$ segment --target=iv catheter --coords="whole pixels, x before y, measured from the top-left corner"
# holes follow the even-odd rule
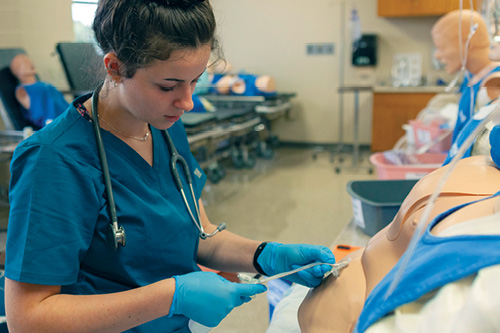
[[[281,273],[268,277],[255,278],[245,273],[239,273],[238,276],[241,282],[245,283],[254,284],[263,284],[273,280],[294,274],[300,271],[305,270],[318,265],[328,265],[333,266],[331,270],[325,274],[325,277],[331,274],[338,278],[340,275],[340,270],[344,268],[350,263],[351,259],[350,257],[348,260],[336,264],[317,262],[308,264],[293,270]]]
[[[205,231],[201,221],[199,210],[193,190],[191,174],[186,161],[178,152],[167,130],[162,131],[167,142],[171,155],[170,166],[173,178],[177,188],[181,194],[185,205],[193,222],[199,231],[199,236],[202,240],[213,236],[226,228],[226,224],[222,223],[218,225],[215,231],[208,233]],[[100,131],[98,112],[98,96],[102,86],[101,84],[92,94],[92,121],[102,168],[110,215],[111,222],[108,231],[108,242],[115,251],[119,245],[124,247],[126,244],[126,235],[123,226],[119,225],[116,212],[116,207],[113,194],[108,164]],[[177,163],[180,163],[184,172],[186,180],[190,188],[195,209],[197,216],[197,220],[191,210],[184,191],[180,176],[177,169]]]

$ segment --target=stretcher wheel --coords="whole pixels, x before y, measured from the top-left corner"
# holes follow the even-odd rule
[[[207,177],[211,182],[215,184],[217,183],[225,177],[226,173],[226,171],[224,167],[220,165],[213,167],[209,167],[207,170]]]
[[[268,160],[272,159],[274,155],[274,151],[268,145],[264,143],[262,143],[258,145],[257,150],[258,156]]]
[[[270,135],[268,139],[268,142],[271,147],[277,147],[279,144],[279,137],[275,135]]]
[[[269,148],[267,149],[260,154],[262,154],[261,156],[265,159],[269,160],[273,158],[274,156],[274,151],[271,149]]]
[[[253,154],[249,154],[247,159],[244,162],[244,164],[245,168],[250,169],[254,168],[256,164],[257,160],[255,155]]]
[[[240,151],[236,150],[237,151],[233,152],[232,157],[233,166],[238,169],[239,169],[243,168],[245,164],[244,160],[243,155]]]

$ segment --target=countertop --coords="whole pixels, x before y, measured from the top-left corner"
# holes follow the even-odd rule
[[[382,86],[381,86],[373,86],[373,92],[378,93],[445,93],[446,86],[427,86],[405,87]]]

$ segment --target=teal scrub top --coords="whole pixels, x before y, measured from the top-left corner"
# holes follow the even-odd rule
[[[126,246],[112,251],[107,240],[107,234],[110,221],[102,171],[92,124],[76,110],[75,105],[85,102],[89,94],[76,100],[67,111],[53,122],[21,143],[16,149],[11,163],[10,210],[7,240],[5,276],[12,280],[43,285],[61,285],[63,294],[103,294],[123,291],[150,284],[167,278],[200,270],[196,263],[199,240],[197,228],[192,221],[180,193],[175,186],[169,166],[170,153],[161,131],[151,127],[154,161],[152,167],[133,149],[109,132],[101,130],[107,157],[119,223],[126,229]],[[190,152],[186,134],[181,122],[177,122],[168,130],[177,149],[187,161],[193,181],[195,197],[199,200],[207,177]],[[188,332],[188,318],[181,316],[168,317],[163,317],[138,327],[132,331],[143,332]],[[179,166],[179,174],[188,192],[184,174]]]

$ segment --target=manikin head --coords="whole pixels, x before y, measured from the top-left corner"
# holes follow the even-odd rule
[[[477,28],[470,39],[469,46],[467,50],[466,69],[474,75],[491,63],[488,57],[490,42],[487,28],[484,20],[478,12],[467,10],[455,10],[441,17],[434,25],[431,32],[432,38],[436,48],[435,57],[446,65],[446,71],[450,74],[457,72],[462,67],[460,49],[465,56],[465,46],[470,34],[471,26],[475,27],[477,24]]]
[[[15,56],[12,60],[10,64],[10,69],[13,75],[23,84],[30,84],[36,82],[36,70],[30,58],[25,54],[20,54]]]

